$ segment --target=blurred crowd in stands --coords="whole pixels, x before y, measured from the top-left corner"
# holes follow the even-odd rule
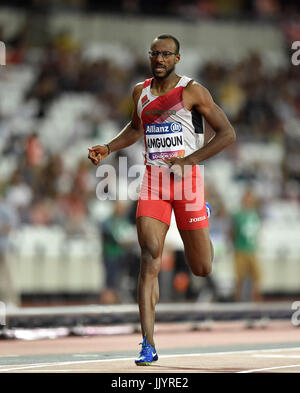
[[[112,0],[108,2],[99,2],[95,0],[2,0],[3,5],[13,5],[21,7],[30,7],[33,11],[40,12],[46,11],[50,12],[64,10],[85,11],[117,12],[138,15],[146,14],[151,15],[178,16],[193,20],[200,18],[242,18],[279,19],[292,16],[300,10],[299,4],[293,0],[166,0],[162,2],[159,0],[153,0],[150,2],[146,0]]]
[[[284,157],[280,171],[276,198],[300,199],[300,122],[300,70],[290,63],[285,67],[271,72],[257,53],[251,53],[248,57],[235,64],[208,62],[198,71],[198,80],[209,89],[215,100],[227,114],[237,133],[237,143],[224,154],[238,164],[238,149],[245,142],[277,143],[284,151]],[[33,129],[29,135],[18,135],[14,133],[12,120],[15,114],[5,115],[0,113],[0,138],[6,137],[6,143],[0,154],[1,161],[13,156],[17,163],[17,168],[8,179],[0,180],[0,188],[6,202],[18,212],[20,223],[36,225],[61,225],[73,234],[84,230],[84,225],[90,218],[89,203],[96,199],[94,170],[88,160],[80,160],[70,173],[64,166],[64,156],[69,154],[67,149],[54,154],[41,141],[38,129]],[[134,84],[150,76],[148,59],[134,58],[130,72],[113,62],[105,59],[92,62],[82,57],[82,46],[66,31],[54,37],[50,37],[40,49],[38,59],[34,59],[35,79],[23,98],[24,105],[32,99],[38,103],[37,118],[45,118],[51,105],[64,92],[89,93],[94,95],[102,109],[99,113],[92,112],[83,119],[88,126],[83,137],[93,140],[97,137],[96,127],[109,119],[117,123],[116,134],[129,121],[132,108],[130,93]],[[171,9],[197,9],[201,13],[216,15],[225,3],[231,4],[234,9],[248,5],[251,10],[279,13],[285,2],[275,1],[201,1],[189,2],[164,2]],[[0,40],[7,42],[7,68],[11,65],[18,66],[33,61],[29,55],[31,50],[30,29],[26,24],[14,37],[6,38],[4,29],[0,29]],[[212,183],[207,190],[207,199],[211,199],[215,216],[224,215],[222,196],[215,195]],[[258,165],[236,173],[236,180],[253,181],[265,169]],[[125,253],[123,249],[126,245],[111,246],[107,239],[105,251],[111,260]],[[112,244],[118,243],[117,230],[106,222],[103,226],[103,233]],[[147,8],[145,1],[120,1],[128,9]],[[122,220],[126,219],[128,224],[134,224],[134,207],[130,206],[126,212],[122,211]],[[56,2],[56,5],[66,3],[81,7],[92,5],[97,2],[81,1]],[[111,276],[108,285],[115,286],[116,278]],[[36,6],[53,3],[32,1]],[[118,153],[111,160],[117,166]],[[119,263],[111,267],[111,271],[118,269]],[[122,155],[128,154],[125,149]]]

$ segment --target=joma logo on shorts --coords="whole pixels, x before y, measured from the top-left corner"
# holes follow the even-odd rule
[[[202,221],[206,219],[206,216],[200,216],[202,217],[190,218],[189,223],[197,222]]]

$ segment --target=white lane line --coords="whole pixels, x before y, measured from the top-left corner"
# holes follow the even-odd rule
[[[296,367],[300,367],[300,364],[295,364],[297,365],[288,365],[272,367],[259,369],[246,370],[235,372],[238,373],[250,373],[264,371],[277,369],[290,368]]]
[[[296,358],[300,359],[300,355],[286,355],[270,354],[253,354],[252,357],[261,358],[287,358],[285,359],[292,358]]]
[[[122,358],[104,359],[86,360],[70,361],[64,362],[38,363],[23,365],[4,365],[0,366],[0,372],[12,371],[17,370],[24,370],[32,368],[38,368],[50,366],[55,367],[65,365],[69,365],[95,363],[111,362],[120,361],[130,361],[135,359],[135,357],[128,358]],[[201,353],[183,354],[163,355],[159,356],[160,359],[165,358],[187,357],[208,356],[240,354],[249,354],[265,352],[274,352],[287,351],[300,350],[300,347],[294,347],[292,348],[279,348],[273,349],[243,350],[237,351],[217,352]]]
[[[9,367],[9,365],[4,366],[10,368],[3,368],[5,369],[0,368],[0,372],[12,371],[17,370],[23,370],[33,368],[37,368],[50,366],[54,367],[64,365],[65,365],[85,364],[89,363],[110,362],[124,360],[132,360],[135,358],[122,358],[118,359],[108,359],[88,360],[75,361],[63,362],[41,363],[37,364],[30,364],[22,366],[14,367]]]
[[[76,373],[81,372],[88,372],[86,373],[95,372],[99,372],[99,370],[93,369],[48,369],[44,370],[38,370],[40,371],[32,370],[26,370],[23,372],[30,373],[40,373],[44,372],[45,373],[49,372],[53,373],[53,372],[57,373],[62,372],[72,372]]]

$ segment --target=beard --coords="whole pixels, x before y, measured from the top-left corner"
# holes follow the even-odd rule
[[[154,69],[152,67],[152,72],[154,77],[159,80],[161,80],[165,79],[175,70],[175,66],[174,66],[168,70],[167,69],[165,75],[161,76],[157,76],[155,73]]]

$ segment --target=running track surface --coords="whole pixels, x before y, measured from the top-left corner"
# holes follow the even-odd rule
[[[237,322],[214,322],[211,330],[193,330],[186,324],[157,324],[155,333],[156,347],[160,359],[155,365],[147,367],[135,367],[134,360],[139,351],[139,343],[142,337],[139,333],[119,335],[107,335],[87,337],[69,337],[31,341],[19,340],[0,340],[0,373],[153,373],[253,373],[257,372],[270,373],[300,373],[300,328],[293,326],[290,321],[271,321],[266,328],[246,329],[243,321]]]

